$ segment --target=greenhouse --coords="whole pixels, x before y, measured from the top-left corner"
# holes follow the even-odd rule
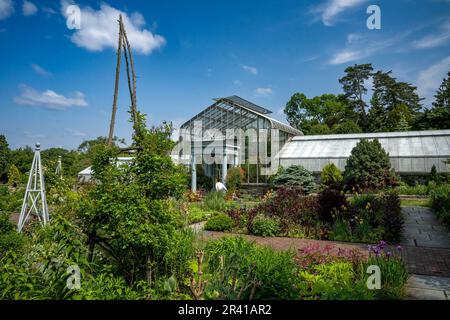
[[[190,166],[192,170],[192,186],[195,191],[197,171],[201,170],[208,177],[224,181],[229,167],[240,166],[245,170],[244,181],[249,184],[263,184],[267,182],[268,175],[272,171],[274,163],[270,160],[272,154],[275,155],[292,137],[302,135],[302,132],[268,116],[271,111],[237,96],[226,97],[214,99],[214,103],[182,125],[180,129],[180,141],[185,143],[182,151],[171,157],[176,161]]]
[[[288,167],[292,165],[301,165],[315,173],[320,173],[325,165],[331,162],[343,171],[351,151],[361,139],[377,139],[389,155],[392,166],[396,172],[402,175],[419,175],[429,173],[433,165],[436,166],[438,172],[450,172],[450,165],[445,162],[450,156],[450,130],[431,130],[423,131],[347,134],[300,136],[296,136],[282,148],[277,158],[279,166]]]

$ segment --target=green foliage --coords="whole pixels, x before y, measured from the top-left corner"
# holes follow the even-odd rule
[[[364,279],[358,277],[351,262],[338,261],[327,264],[319,264],[313,267],[311,271],[307,271],[305,270],[300,272],[302,298],[307,299],[338,300],[362,300],[373,299],[373,294],[368,290],[366,288]]]
[[[346,198],[343,192],[338,190],[335,190],[331,188],[325,188],[318,193],[319,212],[318,210],[320,220],[324,222],[331,222],[335,220],[333,216],[339,213],[344,208],[347,206]]]
[[[428,195],[429,191],[429,187],[425,185],[422,185],[418,184],[414,186],[411,186],[403,184],[399,186],[396,189],[400,195]]]
[[[323,167],[321,174],[321,183],[326,186],[329,187],[340,187],[343,181],[343,177],[340,171],[336,166],[334,163],[330,163]]]
[[[244,175],[244,170],[240,167],[235,167],[231,168],[227,171],[226,182],[227,187],[229,190],[233,190],[238,191],[241,187]]]
[[[216,231],[230,231],[233,227],[234,224],[232,218],[231,218],[227,215],[223,213],[220,213],[216,215],[208,219],[208,220],[204,227],[205,230]]]
[[[293,299],[298,298],[298,269],[293,259],[294,255],[292,252],[278,252],[266,247],[260,247],[241,238],[226,237],[214,242],[209,242],[205,248],[205,254],[207,258],[207,272],[211,274],[209,285],[207,289],[209,297],[224,299]]]
[[[25,191],[22,189],[15,189],[17,190],[10,189],[5,185],[0,185],[0,212],[11,213],[20,211],[23,199],[24,193]]]
[[[272,183],[273,187],[278,188],[283,186],[286,187],[301,187],[306,194],[313,192],[316,188],[316,186],[313,175],[301,165],[294,165],[283,170],[279,170],[276,175],[272,179]]]
[[[4,184],[7,180],[7,178],[8,168],[10,164],[10,151],[8,143],[5,136],[4,135],[0,135],[0,182]]]
[[[383,240],[377,246],[369,246],[369,259],[361,265],[361,273],[365,272],[369,266],[374,265],[378,266],[380,268],[381,278],[381,289],[375,290],[374,291],[376,298],[381,299],[401,299],[405,297],[404,287],[408,279],[409,275],[406,266],[398,252],[402,250],[399,246],[395,252],[389,246],[388,248]]]
[[[331,94],[324,94],[310,99],[301,93],[295,93],[287,103],[284,112],[290,125],[298,129],[303,131],[304,134],[326,134],[330,132],[330,128],[339,123],[344,119],[354,118],[354,113],[348,105],[346,99],[342,96],[338,96]]]
[[[352,150],[346,165],[344,175],[344,180],[348,189],[353,189],[366,191],[367,190],[381,189],[386,187],[393,186],[397,184],[396,178],[391,169],[389,157],[385,150],[382,147],[378,140],[374,140],[370,141],[363,138]]]
[[[339,81],[343,87],[343,89],[345,96],[348,100],[350,105],[360,116],[359,122],[361,123],[363,128],[366,128],[367,124],[366,113],[366,104],[364,101],[364,96],[367,92],[367,88],[365,86],[365,82],[372,76],[373,68],[371,64],[364,64],[350,66],[345,69],[346,75],[339,80]]]
[[[420,127],[424,129],[450,129],[450,72],[448,72],[446,78],[444,78],[442,82],[435,95],[435,101],[434,101],[431,109],[427,109],[424,113],[420,120]]]
[[[439,174],[438,176],[437,170],[435,165],[433,165],[431,169],[430,175],[429,178],[429,182],[440,183],[441,180]]]
[[[8,185],[12,187],[17,187],[19,184],[21,180],[21,174],[17,168],[14,164],[12,164],[9,169],[8,172]]]
[[[0,258],[4,256],[9,251],[20,252],[25,244],[26,238],[21,234],[16,231],[16,227],[10,220],[8,214],[0,212]]]
[[[225,211],[227,204],[226,206],[226,201],[224,195],[224,193],[222,192],[210,191],[205,197],[203,203],[203,205],[205,209],[219,212]]]
[[[341,123],[334,125],[331,131],[335,134],[344,134],[357,133],[361,133],[363,132],[361,128],[355,121],[351,120],[346,120]]]
[[[376,195],[370,194],[353,197],[351,204],[350,218],[354,220],[354,224],[349,225],[351,231],[356,234],[360,241],[363,237],[370,242],[375,242],[380,240],[384,240],[392,243],[396,243],[400,241],[404,224],[404,220],[401,208],[400,199],[396,191],[389,191]]]
[[[279,223],[276,219],[268,217],[265,216],[260,214],[255,217],[253,221],[252,230],[252,234],[258,236],[267,237],[271,237],[275,236],[279,233],[280,229],[280,227]]]
[[[450,185],[446,184],[448,185],[443,185],[437,186],[430,192],[431,204],[432,208],[436,211],[438,218],[450,228]]]

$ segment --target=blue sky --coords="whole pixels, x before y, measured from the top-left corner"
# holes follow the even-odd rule
[[[376,69],[391,70],[398,79],[417,85],[426,106],[432,102],[432,96],[450,67],[450,0],[403,0],[391,1],[345,0],[296,1],[292,0],[254,1],[247,0],[205,1],[75,1],[81,10],[81,30],[67,29],[65,9],[72,1],[0,0],[0,71],[0,134],[6,135],[11,147],[16,148],[40,141],[44,148],[58,146],[75,149],[83,140],[107,135],[113,94],[117,36],[117,14],[122,12],[133,49],[137,76],[137,93],[138,109],[148,114],[149,124],[157,124],[164,120],[180,124],[211,104],[213,98],[236,94],[272,110],[275,118],[284,120],[282,109],[293,93],[302,92],[311,97],[324,93],[341,93],[339,80],[348,64],[372,62]],[[131,133],[128,113],[129,99],[127,92],[125,73],[122,73],[116,134],[129,140]],[[367,6],[377,4],[381,10],[381,30],[369,30],[366,26]]]

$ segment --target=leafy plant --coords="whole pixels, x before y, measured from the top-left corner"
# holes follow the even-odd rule
[[[206,209],[215,211],[219,212],[227,210],[226,209],[226,201],[222,192],[221,192],[212,191],[207,194],[206,195],[204,199],[203,204]]]
[[[232,219],[227,215],[223,213],[219,213],[208,220],[204,226],[205,230],[216,231],[228,231],[232,229],[234,224]]]
[[[253,243],[247,241],[240,237],[227,237],[217,241],[209,242],[205,248],[205,254],[208,260],[207,270],[211,275],[208,290],[210,297],[225,299],[294,299],[298,297],[298,279],[297,275],[298,269],[294,261],[292,252],[279,252],[266,247],[260,247]]]
[[[240,167],[233,167],[227,170],[226,183],[228,189],[230,190],[237,191],[240,189],[244,176],[244,170]]]
[[[331,222],[334,220],[333,215],[337,214],[345,208],[347,207],[347,203],[346,198],[343,192],[329,188],[325,188],[319,192],[318,196],[319,210],[319,216],[321,221],[326,222]]]
[[[342,173],[340,171],[336,166],[334,163],[330,163],[323,167],[321,174],[321,180],[322,184],[328,187],[337,188],[335,189],[340,189],[343,179]]]
[[[294,165],[283,170],[279,170],[276,175],[272,179],[272,183],[273,187],[277,188],[282,187],[291,187],[299,188],[303,189],[306,194],[313,192],[316,188],[316,186],[313,175],[301,165]]]
[[[385,150],[382,147],[378,140],[374,140],[370,141],[365,139],[361,139],[352,150],[346,165],[344,175],[344,182],[349,190],[354,189],[358,191],[361,190],[365,191],[370,190],[380,189],[391,186],[396,186],[398,183],[395,175],[391,168],[389,157]]]
[[[270,218],[260,214],[261,215],[257,215],[253,221],[252,232],[253,235],[265,237],[272,237],[277,235],[279,231],[280,227],[279,226],[279,222],[274,218]]]

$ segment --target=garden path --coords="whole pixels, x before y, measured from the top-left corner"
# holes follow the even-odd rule
[[[405,219],[405,227],[401,244],[403,247],[402,255],[408,267],[411,276],[407,285],[407,290],[408,294],[411,299],[429,299],[450,300],[450,234],[444,226],[440,223],[431,209],[424,207],[403,207],[403,212]]]

